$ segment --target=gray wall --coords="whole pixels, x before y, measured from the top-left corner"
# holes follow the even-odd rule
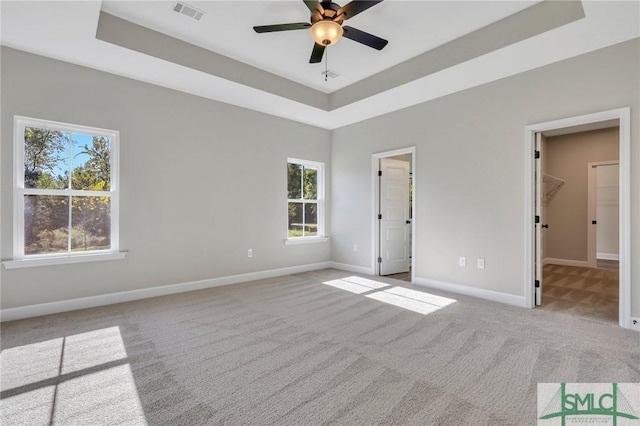
[[[544,231],[544,242],[546,249],[544,257],[567,260],[587,261],[587,229],[592,218],[588,218],[588,162],[619,160],[619,134],[618,127],[600,130],[548,137],[544,155],[546,163],[546,173],[565,180],[563,186],[546,208],[543,218],[545,223],[549,224],[549,228]]]
[[[2,143],[1,233],[3,258],[12,258],[12,201],[13,115],[19,115],[110,129],[120,131],[121,188],[120,227],[121,249],[130,252],[124,260],[8,270],[2,269],[1,308],[8,308],[286,267],[328,261],[330,257],[330,244],[285,246],[287,219],[286,188],[286,159],[290,157],[326,162],[327,194],[330,199],[330,135],[327,131],[128,79],[2,47]],[[254,258],[247,258],[248,248],[254,249]]]
[[[640,173],[640,149],[638,112],[640,105],[640,40],[631,41],[497,81],[334,131],[332,155],[333,180],[332,219],[332,257],[334,261],[364,267],[372,267],[371,234],[373,216],[371,210],[371,153],[416,145],[416,201],[414,215],[416,227],[416,277],[436,280],[524,296],[524,129],[526,125],[628,106],[632,108],[631,138],[632,164],[632,253],[632,313],[640,316]],[[457,267],[457,256],[468,256],[467,268]],[[475,268],[475,258],[486,258],[486,270]],[[353,243],[359,245],[358,253],[352,250]]]
[[[524,125],[628,106],[632,107],[632,253],[632,315],[640,316],[640,146],[637,113],[640,106],[640,40],[635,40],[468,90],[330,132],[96,71],[2,48],[2,208],[1,229],[3,258],[12,247],[12,117],[16,114],[114,129],[121,131],[121,246],[130,252],[126,260],[2,271],[2,308],[7,308],[330,260],[362,267],[372,267],[371,153],[416,145],[416,276],[522,296],[524,292]],[[283,246],[286,217],[284,161],[289,156],[327,162],[328,231],[332,237],[331,252],[327,244]],[[486,270],[474,268],[476,257],[486,258]],[[457,267],[457,256],[468,256],[468,267]],[[255,258],[247,259],[246,249],[254,248]],[[232,179],[241,190],[229,190]]]

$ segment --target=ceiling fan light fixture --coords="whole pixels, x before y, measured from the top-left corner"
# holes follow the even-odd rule
[[[317,44],[327,46],[335,43],[340,40],[344,32],[342,26],[336,22],[329,19],[325,19],[314,23],[310,29],[312,37]]]

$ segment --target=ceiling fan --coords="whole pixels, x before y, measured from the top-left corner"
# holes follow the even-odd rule
[[[305,22],[258,26],[252,28],[258,33],[297,30],[310,28],[312,36],[315,42],[309,63],[317,63],[321,62],[326,47],[337,42],[342,36],[381,51],[389,41],[349,26],[342,26],[343,22],[381,2],[383,0],[371,1],[354,0],[342,7],[331,1],[302,0],[311,12],[311,23]]]

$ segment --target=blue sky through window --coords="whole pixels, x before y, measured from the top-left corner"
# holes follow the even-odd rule
[[[74,142],[73,147],[73,151],[72,170],[79,166],[83,166],[90,158],[90,156],[86,154],[80,154],[80,152],[84,151],[84,146],[86,145],[90,147],[92,146],[93,136],[89,135],[79,134],[70,134]]]
[[[70,172],[77,167],[84,166],[91,157],[88,155],[83,153],[85,144],[86,145],[91,148],[93,141],[93,137],[92,135],[76,133],[66,133],[72,141],[72,168]],[[64,176],[64,175],[68,168],[69,146],[65,151],[60,154],[63,159],[57,163],[53,170],[54,176]]]

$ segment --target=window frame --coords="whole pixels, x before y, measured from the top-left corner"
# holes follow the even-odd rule
[[[289,164],[294,164],[306,167],[317,169],[316,185],[317,199],[313,203],[317,205],[317,230],[316,235],[312,236],[289,237],[289,230],[288,205],[291,202],[300,202],[304,205],[304,199],[290,199],[288,196],[288,173],[286,176],[287,191],[286,198],[287,213],[286,228],[285,226],[286,234],[285,244],[294,244],[318,242],[324,242],[329,239],[325,236],[324,220],[325,216],[325,198],[324,189],[325,185],[324,176],[324,163],[320,162],[295,158],[287,158],[287,170]]]
[[[14,128],[13,215],[13,261],[3,262],[6,268],[48,265],[52,264],[85,262],[95,260],[108,260],[124,258],[125,253],[119,252],[119,132],[112,130],[21,116],[14,116]],[[70,133],[78,133],[109,138],[110,150],[110,174],[109,191],[101,191],[81,190],[69,188],[65,189],[53,189],[25,188],[24,164],[25,144],[25,131],[26,127],[33,127]],[[110,249],[94,250],[83,252],[71,252],[69,246],[67,252],[59,253],[25,254],[25,195],[46,195],[72,197],[77,196],[108,196],[110,200]]]

